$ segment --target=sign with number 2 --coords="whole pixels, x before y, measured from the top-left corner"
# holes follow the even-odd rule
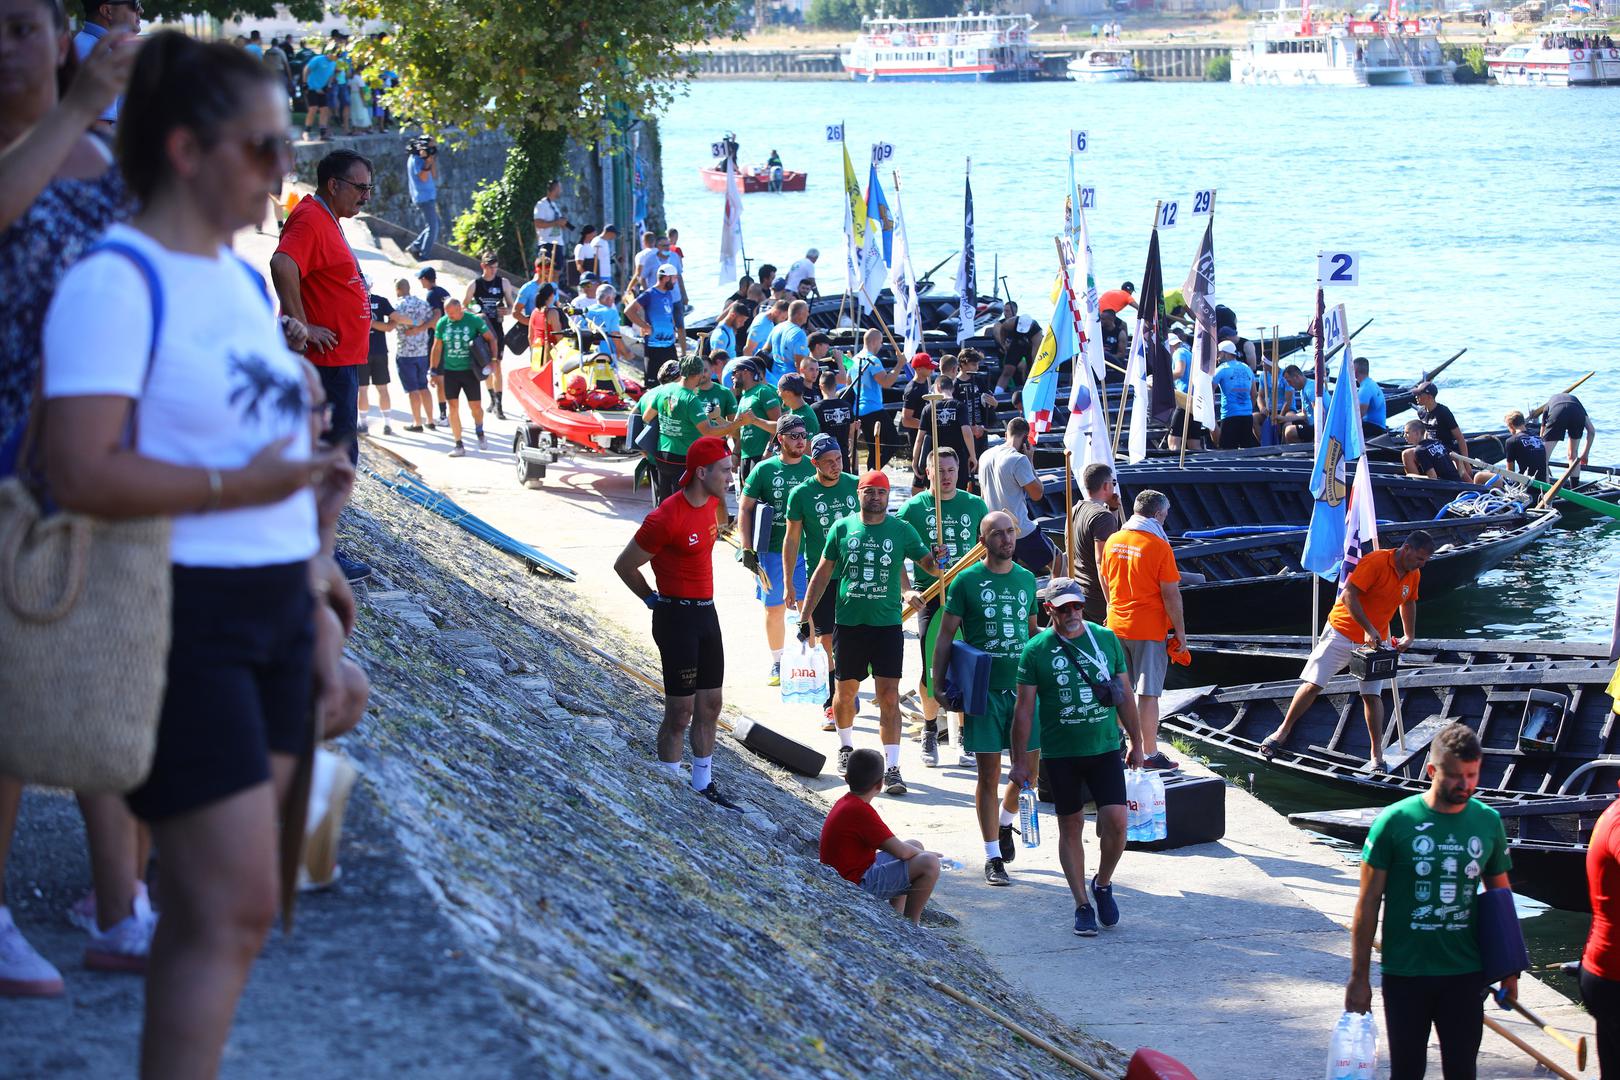
[[[1359,253],[1347,252],[1324,252],[1318,254],[1318,280],[1322,285],[1355,286],[1359,284]]]

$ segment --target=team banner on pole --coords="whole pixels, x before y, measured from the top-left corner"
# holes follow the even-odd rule
[[[1189,380],[1190,405],[1192,418],[1211,430],[1218,425],[1214,405],[1213,377],[1217,358],[1218,332],[1215,308],[1215,266],[1213,250],[1213,214],[1206,225],[1198,256],[1183,286],[1184,299],[1193,315],[1195,324]]]
[[[896,177],[893,201],[895,225],[893,256],[888,279],[893,298],[893,332],[902,339],[905,355],[900,359],[903,364],[916,352],[922,335],[921,318],[915,277],[909,253],[909,244],[904,217],[900,186]]]
[[[732,284],[738,277],[737,261],[743,249],[741,218],[743,207],[735,163],[728,158],[726,164],[726,186],[720,254],[719,283],[723,285]]]
[[[957,341],[960,347],[974,334],[976,321],[976,274],[974,244],[974,218],[970,175],[972,162],[968,160],[964,180],[964,240],[956,282],[959,299]]]

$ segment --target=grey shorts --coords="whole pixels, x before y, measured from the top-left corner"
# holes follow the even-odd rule
[[[1301,674],[1301,680],[1322,687],[1347,668],[1352,654],[1363,647],[1362,643],[1354,642],[1332,626],[1328,626],[1318,640]],[[1365,696],[1380,695],[1391,686],[1388,680],[1359,681],[1359,692]]]
[[[908,863],[886,852],[879,851],[876,856],[876,860],[863,876],[859,886],[862,890],[881,900],[889,900],[910,891],[910,883]]]
[[[1168,662],[1167,646],[1164,640],[1141,640],[1120,638],[1120,643],[1125,651],[1133,687],[1137,696],[1160,697],[1165,684]]]

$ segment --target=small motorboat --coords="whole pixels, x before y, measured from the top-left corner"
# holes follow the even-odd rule
[[[762,164],[738,168],[738,182],[740,191],[744,194],[769,192],[775,190],[785,192],[802,192],[806,191],[807,175],[804,171],[782,170],[780,186],[773,189],[770,168]],[[726,169],[722,166],[711,166],[700,169],[700,173],[707,189],[723,193],[726,189]]]
[[[544,349],[537,336],[531,339],[531,368],[510,373],[506,384],[528,419],[520,421],[512,443],[518,481],[525,484],[543,479],[547,465],[557,462],[565,451],[619,457],[638,455],[628,434],[632,415],[642,386],[621,376],[614,361],[594,348],[600,339],[577,322],[574,337],[564,337]]]
[[[1074,80],[1080,82],[1114,82],[1135,81],[1141,78],[1141,74],[1136,70],[1131,52],[1123,49],[1092,49],[1067,63],[1067,71]]]

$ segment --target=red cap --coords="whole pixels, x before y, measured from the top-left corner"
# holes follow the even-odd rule
[[[707,466],[730,456],[730,450],[722,439],[711,436],[705,436],[696,440],[690,445],[686,457],[686,468],[677,485],[684,488],[694,480],[694,471],[698,468]]]
[[[913,369],[928,369],[932,370],[937,369],[938,365],[926,351],[919,351],[911,358],[910,365]]]
[[[878,487],[888,490],[890,486],[890,480],[884,472],[877,470],[871,470],[862,475],[858,484],[858,488]]]

